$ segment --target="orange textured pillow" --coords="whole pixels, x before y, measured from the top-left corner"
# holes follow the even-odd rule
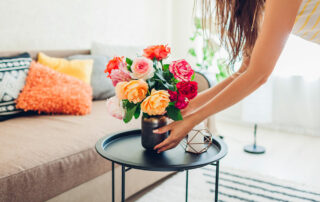
[[[58,72],[48,67],[42,65],[33,61],[31,64],[29,72],[26,80],[26,84],[18,98],[16,107],[24,110],[25,111],[35,111],[53,114],[60,114],[83,115],[87,114],[91,111],[92,99],[92,90],[90,85],[76,78]]]

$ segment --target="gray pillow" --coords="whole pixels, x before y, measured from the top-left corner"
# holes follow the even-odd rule
[[[96,100],[101,100],[106,99],[115,95],[114,85],[113,87],[111,80],[107,78],[105,73],[104,72],[106,65],[108,62],[110,58],[109,58],[105,56],[93,55],[75,55],[67,58],[67,59],[71,60],[76,59],[91,59],[94,61],[92,74],[91,77],[91,84],[93,91],[93,99]]]

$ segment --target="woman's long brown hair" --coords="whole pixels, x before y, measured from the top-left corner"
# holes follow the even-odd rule
[[[234,64],[238,57],[244,55],[250,56],[255,43],[258,36],[260,20],[264,9],[265,0],[202,0],[202,16],[203,30],[211,32],[212,19],[215,17],[215,24],[220,35],[221,45],[226,48],[230,55],[230,63]],[[216,5],[214,10],[213,5]]]

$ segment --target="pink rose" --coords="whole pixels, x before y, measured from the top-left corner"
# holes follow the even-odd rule
[[[131,79],[130,73],[129,72],[126,68],[126,66],[120,66],[119,69],[113,69],[111,72],[110,77],[114,86],[116,86],[119,82],[130,81]]]
[[[121,101],[115,96],[108,99],[107,98],[106,104],[108,113],[115,118],[122,120],[124,116],[124,110],[121,105]]]
[[[192,76],[194,73],[194,72],[190,65],[183,59],[181,60],[173,61],[170,65],[169,67],[169,71],[173,74],[176,79],[180,81],[190,81]]]
[[[131,72],[131,77],[135,79],[142,79],[146,80],[153,77],[154,76],[154,72],[153,63],[151,60],[144,57],[137,57],[133,62],[131,68],[132,74]]]
[[[179,109],[183,109],[187,107],[188,105],[188,99],[180,95],[179,95],[175,104],[175,107]]]

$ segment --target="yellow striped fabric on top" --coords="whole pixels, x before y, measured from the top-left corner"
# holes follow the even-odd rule
[[[303,0],[302,2],[296,18],[292,33],[305,39],[320,44],[320,0]]]

